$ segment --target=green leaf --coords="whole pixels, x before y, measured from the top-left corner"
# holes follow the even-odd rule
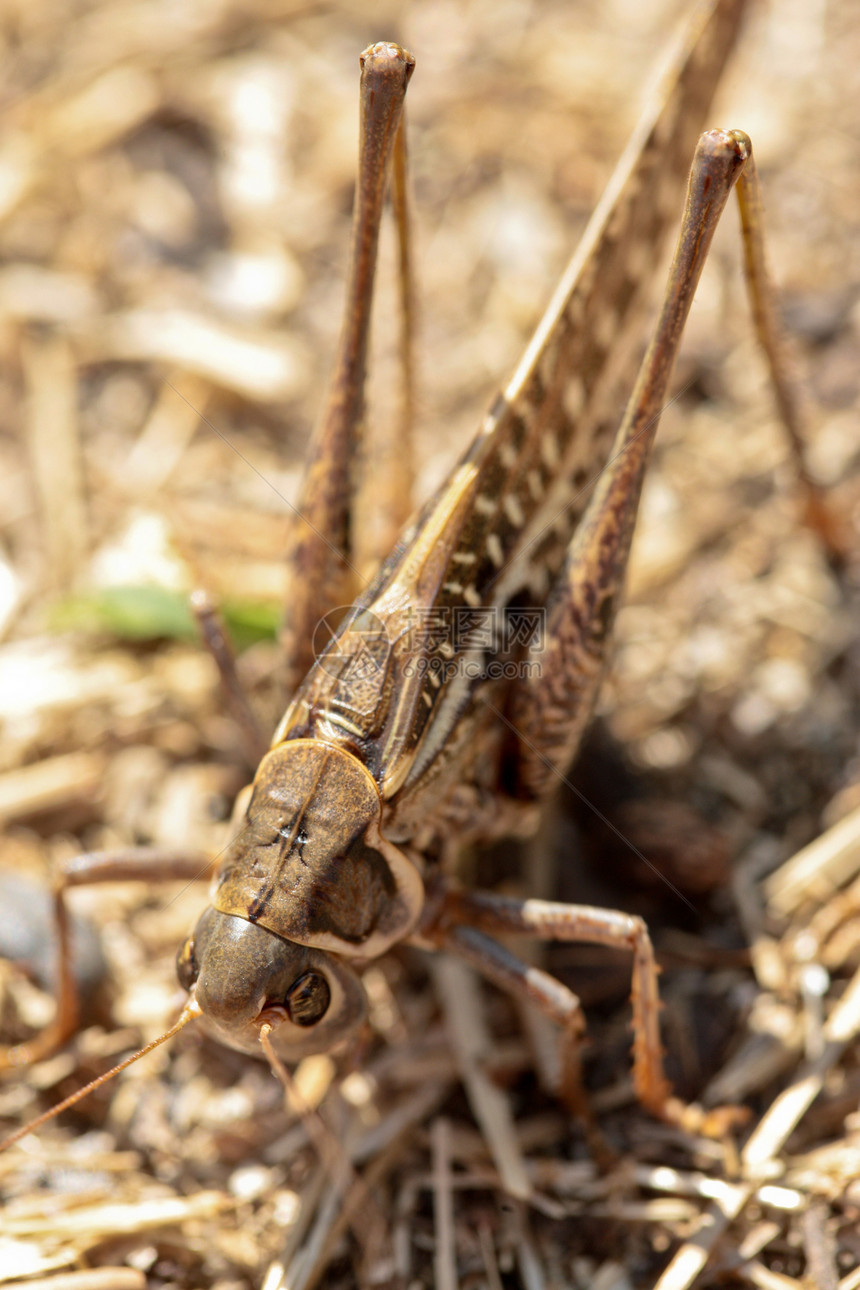
[[[124,641],[150,642],[164,639],[199,641],[199,632],[185,592],[147,585],[110,587],[103,590],[71,596],[58,603],[51,612],[50,625],[56,630],[76,630],[91,634],[108,635]],[[259,602],[239,599],[227,602],[220,607],[231,640],[240,652],[258,641],[275,638],[280,617],[280,608],[272,602]]]

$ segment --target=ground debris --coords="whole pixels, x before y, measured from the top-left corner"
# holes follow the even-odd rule
[[[580,994],[589,1020],[588,1079],[613,1163],[601,1169],[549,1091],[537,1040],[504,998],[399,951],[367,971],[373,1033],[360,1057],[299,1066],[289,1107],[269,1069],[189,1031],[1,1158],[0,1282],[56,1290],[351,1290],[370,1286],[688,1290],[688,1286],[860,1289],[860,808],[858,564],[837,576],[806,529],[746,312],[734,230],[723,230],[703,280],[646,492],[614,660],[593,735],[571,779],[579,794],[559,801],[548,851],[558,898],[620,907],[647,917],[663,967],[665,1040],[678,1092],[710,1111],[742,1102],[750,1121],[713,1138],[653,1122],[634,1104],[629,1083],[629,965],[577,946],[552,950],[547,964]],[[664,1],[379,7],[371,30],[364,5],[230,0],[183,8],[157,0],[97,0],[69,17],[46,0],[29,0],[0,30],[8,73],[0,109],[0,819],[3,869],[47,886],[52,862],[80,850],[148,843],[219,851],[233,798],[249,774],[210,661],[190,638],[184,595],[202,584],[254,643],[240,660],[262,722],[272,728],[280,701],[271,631],[285,594],[284,519],[323,392],[339,324],[355,156],[358,52],[375,38],[402,39],[418,59],[409,104],[421,314],[419,441],[426,497],[471,435],[520,353],[635,119],[638,87],[677,16]],[[751,132],[764,185],[773,266],[817,406],[812,461],[841,515],[860,526],[856,416],[860,270],[857,149],[843,119],[860,53],[858,6],[775,5],[750,20],[716,117]],[[149,890],[131,883],[75,892],[75,910],[98,932],[82,1029],[65,1051],[0,1089],[0,1116],[11,1129],[166,1028],[178,1011],[173,958],[204,897],[202,884]],[[0,1024],[14,1042],[47,1019],[50,960],[33,951],[25,966],[0,963]],[[394,415],[393,252],[384,237],[371,417]],[[51,935],[33,900],[33,944]]]

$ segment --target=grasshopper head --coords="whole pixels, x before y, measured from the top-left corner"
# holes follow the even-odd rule
[[[290,1061],[331,1048],[350,1035],[365,1017],[365,994],[356,973],[335,955],[291,942],[248,920],[209,907],[178,955],[177,965],[180,982],[193,993],[209,1029],[229,1047],[260,1056],[260,1027],[264,1021],[277,1019],[273,1040],[277,1054]]]
[[[217,1035],[231,1047],[258,1054],[261,1024],[277,1020],[272,1040],[279,1055],[289,1060],[329,1048],[350,1034],[365,1014],[363,988],[347,960],[372,958],[409,933],[421,910],[424,889],[417,868],[407,856],[381,835],[381,793],[366,767],[352,754],[314,738],[280,743],[265,756],[256,775],[244,817],[234,823],[234,838],[226,851],[212,892],[212,903],[178,957],[179,974]]]

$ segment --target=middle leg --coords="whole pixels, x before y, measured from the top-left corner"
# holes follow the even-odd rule
[[[524,963],[486,934],[526,935],[542,941],[582,942],[629,950],[633,956],[631,997],[633,1012],[633,1079],[636,1096],[647,1109],[664,1118],[677,1119],[680,1105],[671,1095],[671,1088],[665,1076],[659,1030],[658,970],[650,937],[643,919],[617,911],[538,900],[523,901],[481,892],[446,891],[421,932],[421,937],[464,958],[499,987],[537,1007],[561,1028],[561,1096],[578,1114],[584,1114],[585,1102],[580,1079],[580,1050],[585,1028],[581,1007],[575,994],[550,974]]]

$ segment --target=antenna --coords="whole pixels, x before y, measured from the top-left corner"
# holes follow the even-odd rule
[[[191,1021],[202,1016],[202,1010],[193,997],[188,1000],[175,1024],[164,1033],[114,1067],[93,1080],[55,1106],[29,1122],[0,1142],[0,1153],[87,1096],[93,1091],[110,1080],[132,1064],[172,1038],[186,1025]]]
[[[287,1015],[283,1007],[267,1007],[261,1015],[260,1042],[272,1070],[284,1090],[286,1108],[298,1114],[322,1163],[330,1172],[332,1185],[346,1195],[338,1225],[340,1230],[349,1225],[367,1257],[379,1249],[384,1238],[385,1222],[379,1206],[366,1181],[354,1167],[344,1146],[319,1113],[305,1102],[289,1072],[274,1049],[271,1036]]]

